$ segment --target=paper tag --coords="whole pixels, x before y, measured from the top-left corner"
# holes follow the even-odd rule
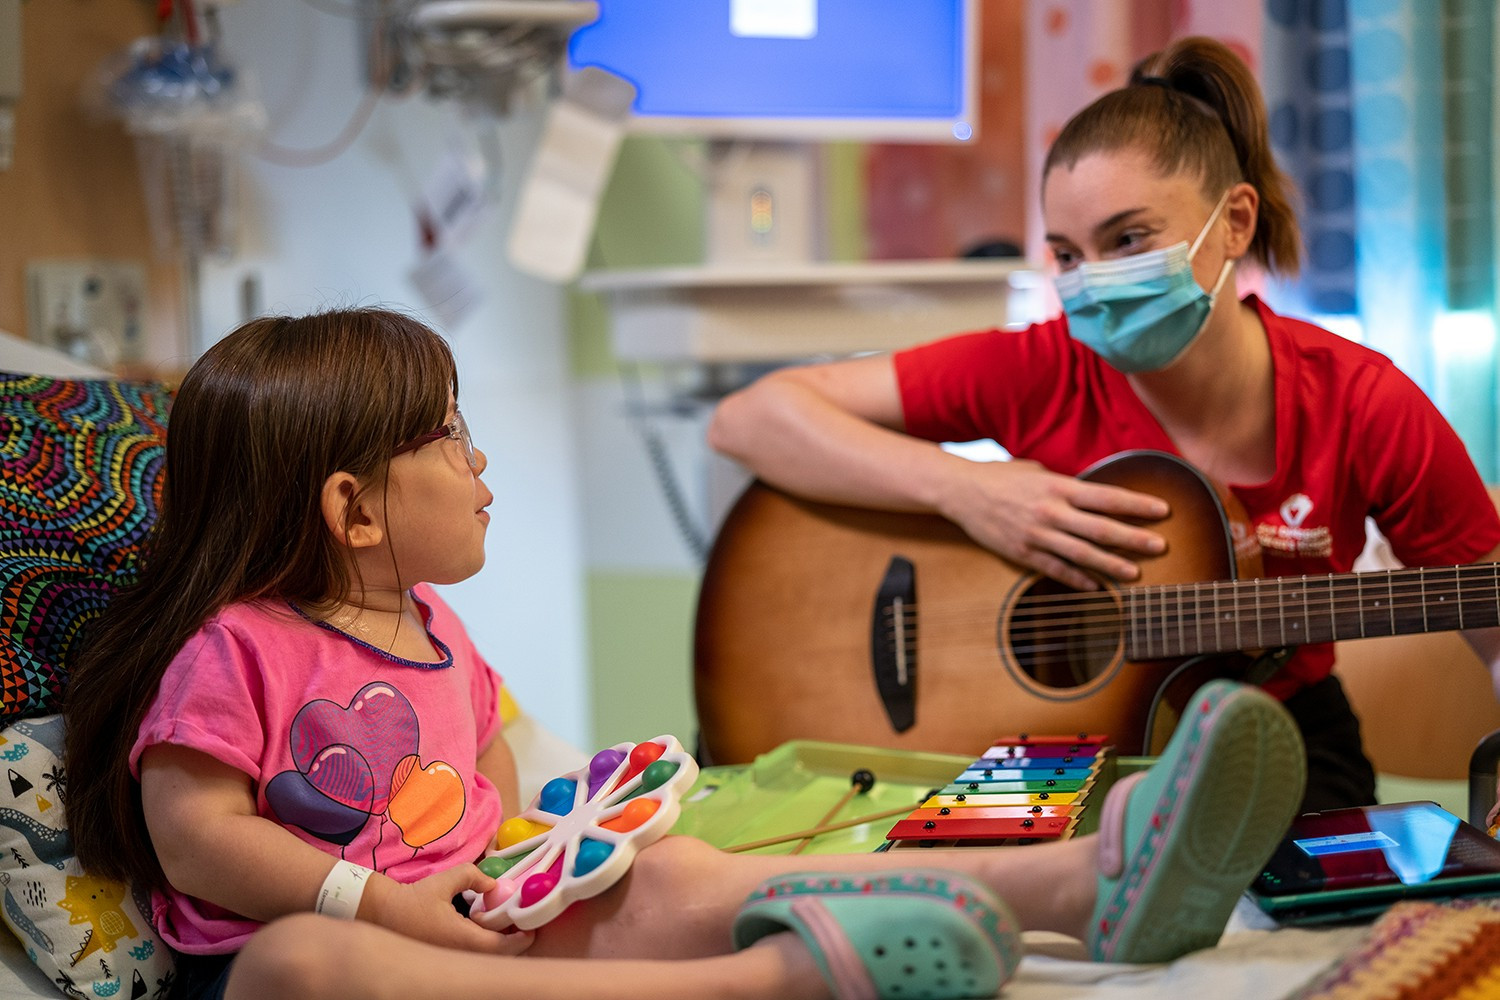
[[[421,197],[424,221],[432,242],[431,249],[455,246],[471,232],[483,210],[486,200],[485,184],[487,172],[483,159],[476,153],[452,147],[445,154],[424,185]]]
[[[427,308],[435,313],[441,328],[452,330],[475,309],[482,296],[480,285],[450,252],[440,249],[428,254],[408,275]]]

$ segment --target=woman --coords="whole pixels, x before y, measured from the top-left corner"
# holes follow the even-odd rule
[[[1372,516],[1406,565],[1461,565],[1500,557],[1500,521],[1460,440],[1416,386],[1381,356],[1314,326],[1279,316],[1253,295],[1240,300],[1235,275],[1246,258],[1279,275],[1296,274],[1300,240],[1288,182],[1271,157],[1264,102],[1247,67],[1225,45],[1190,37],[1141,62],[1129,86],[1105,95],[1070,120],[1051,148],[1043,171],[1043,209],[1064,315],[1016,333],[987,330],[884,356],[780,371],[723,401],[710,430],[710,442],[772,483],[816,499],[900,511],[937,512],[959,524],[974,540],[1013,561],[1078,589],[1096,589],[1098,576],[1128,583],[1140,574],[1131,557],[1161,553],[1167,540],[1140,524],[1170,513],[1159,498],[1072,477],[1120,450],[1153,449],[1174,453],[1233,490],[1251,518],[1269,576],[1349,571],[1365,540],[1365,519]],[[1374,776],[1361,748],[1358,724],[1332,671],[1333,649],[1326,645],[1301,647],[1264,686],[1293,712],[1307,743],[1310,770],[1305,810],[1374,802]],[[995,438],[1017,461],[974,464],[942,451],[935,442]],[[1493,630],[1465,634],[1487,664],[1496,664],[1500,641]]]

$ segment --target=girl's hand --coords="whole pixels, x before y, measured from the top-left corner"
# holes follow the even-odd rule
[[[1132,581],[1140,575],[1136,563],[1120,553],[1152,555],[1165,551],[1165,539],[1154,532],[1127,524],[1117,518],[1157,520],[1169,514],[1168,504],[1159,498],[1113,486],[1089,482],[1050,472],[1033,461],[1015,460],[1003,462],[970,463],[942,505],[942,513],[962,527],[976,542],[1016,563],[1079,590],[1098,590],[1098,583],[1087,570],[1120,581]]]
[[[530,947],[535,935],[527,930],[504,933],[488,930],[459,913],[453,905],[453,898],[467,889],[482,893],[494,887],[495,881],[472,864],[464,864],[406,885],[384,877],[371,881],[361,903],[359,917],[418,940],[445,947],[504,955],[519,955]]]

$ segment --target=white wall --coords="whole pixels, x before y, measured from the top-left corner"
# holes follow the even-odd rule
[[[512,201],[541,129],[541,111],[524,108],[496,124],[465,120],[459,107],[415,96],[385,98],[354,145],[324,166],[295,169],[252,159],[243,176],[241,248],[231,260],[206,262],[201,281],[202,337],[210,343],[242,321],[242,288],[247,278],[258,286],[262,311],[297,313],[332,305],[388,304],[419,313],[449,338],[459,361],[461,405],[490,464],[485,479],[496,495],[484,572],[447,592],[483,652],[506,677],[521,702],[562,737],[582,746],[589,744],[579,499],[570,399],[564,300],[559,288],[520,276],[505,262],[503,246]],[[355,22],[309,5],[278,0],[247,0],[224,9],[225,49],[231,62],[253,73],[272,120],[272,137],[280,147],[322,147],[345,127],[362,99]],[[407,275],[419,258],[411,193],[430,175],[455,135],[495,128],[500,156],[497,198],[457,257],[482,286],[485,297],[472,315],[448,330],[426,311]]]

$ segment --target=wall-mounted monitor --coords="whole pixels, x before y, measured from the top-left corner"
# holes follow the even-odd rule
[[[811,141],[963,142],[974,137],[977,118],[978,0],[599,0],[599,18],[576,29],[567,47],[570,67],[596,66],[629,80],[638,89],[630,129],[711,137]]]

